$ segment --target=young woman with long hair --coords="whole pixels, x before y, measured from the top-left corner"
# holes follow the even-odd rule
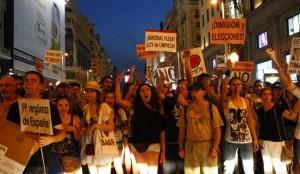
[[[138,85],[134,98],[133,102],[130,100],[123,100],[121,97],[121,90],[120,83],[123,78],[123,73],[117,77],[116,82],[116,99],[117,103],[124,107],[128,108],[126,109],[134,108],[134,116],[131,122],[131,126],[132,134],[130,144],[131,149],[135,157],[138,169],[141,174],[156,174],[158,171],[158,163],[164,161],[165,157],[165,140],[164,121],[162,107],[159,105],[156,90],[148,84],[144,83]]]
[[[73,157],[78,158],[78,161],[80,161],[80,154],[79,143],[81,136],[82,131],[81,129],[79,116],[71,114],[70,109],[70,99],[66,96],[61,96],[56,100],[56,104],[62,124],[62,129],[66,132],[66,136],[65,137],[62,141],[54,143],[52,147],[52,152],[59,156],[57,157],[69,156]],[[77,174],[81,174],[82,172],[81,167],[78,168],[78,169],[71,173]],[[63,171],[62,166],[60,166],[60,170]],[[63,173],[65,172],[60,172]]]
[[[83,108],[84,114],[84,121],[86,128],[85,137],[88,139],[93,139],[96,128],[97,129],[105,132],[114,131],[114,116],[113,111],[108,104],[102,102],[100,95],[101,93],[99,85],[96,81],[91,81],[86,84],[85,91],[86,97],[88,101],[87,105]],[[83,163],[87,163],[90,173],[95,174],[110,174],[111,170],[111,166],[112,158],[105,158],[100,155],[93,153],[91,149],[87,151],[87,145],[83,145],[81,150],[89,153],[81,156]],[[91,143],[96,143],[95,141]],[[96,151],[96,149],[93,150]],[[94,144],[93,145],[95,148]]]

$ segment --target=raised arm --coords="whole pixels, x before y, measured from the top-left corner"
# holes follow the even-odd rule
[[[271,59],[273,63],[273,67],[278,71],[278,73],[281,83],[285,88],[289,88],[293,85],[291,81],[290,76],[286,73],[284,72],[282,68],[279,64],[276,57],[275,52],[272,48],[268,48],[266,51],[266,52]]]
[[[183,51],[184,64],[185,68],[184,66],[185,69],[187,81],[188,82],[188,86],[191,86],[193,84],[193,80],[191,68],[190,61],[190,54],[191,54],[189,49],[187,49]]]
[[[129,70],[129,74],[130,72],[128,80],[127,84],[128,83],[133,83],[134,81],[134,75],[135,67],[136,66],[132,65]]]
[[[130,109],[133,105],[131,101],[122,99],[121,90],[121,80],[125,79],[124,78],[124,73],[122,73],[118,75],[115,83],[115,89],[116,103],[122,107],[124,107],[126,109]]]

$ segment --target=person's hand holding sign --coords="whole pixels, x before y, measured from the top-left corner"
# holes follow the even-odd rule
[[[40,146],[44,147],[42,146],[46,146],[54,142],[55,142],[55,137],[53,136],[40,136],[38,139],[38,144],[39,142]]]

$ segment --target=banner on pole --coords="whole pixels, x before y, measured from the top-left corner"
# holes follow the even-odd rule
[[[45,58],[44,63],[49,64],[61,64],[61,60],[63,55],[62,56],[62,51],[58,50],[47,50],[45,56]]]
[[[163,75],[165,78],[164,84],[172,83],[175,82],[175,77],[174,66],[167,66],[169,67],[158,68],[157,71],[159,77]]]
[[[49,100],[41,99],[18,99],[18,104],[20,113],[21,131],[22,132],[30,132],[44,134],[53,135],[53,131],[52,127],[51,116],[50,105]]]
[[[243,44],[245,43],[246,31],[246,19],[229,19],[215,18],[211,18],[210,21],[210,43],[213,44]]]
[[[158,52],[154,51],[146,51],[145,49],[145,45],[143,44],[137,44],[136,47],[136,52],[138,57],[142,59],[153,58],[158,58]]]
[[[235,63],[234,67],[234,71],[239,71],[252,72],[254,68],[254,62],[252,61],[239,61]]]
[[[195,77],[203,73],[206,73],[206,68],[204,58],[202,53],[202,49],[199,47],[191,49],[190,50],[190,56],[189,56],[192,74],[193,77]]]
[[[145,50],[148,51],[157,51],[172,52],[176,52],[176,31],[172,31],[166,30],[163,31],[159,30],[146,30],[145,33]]]
[[[233,75],[234,77],[238,77],[244,85],[249,84],[252,76],[252,74],[254,67],[254,62],[250,61],[239,61],[235,63],[234,68]]]

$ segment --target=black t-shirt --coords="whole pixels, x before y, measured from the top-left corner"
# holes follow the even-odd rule
[[[154,143],[159,143],[160,141],[160,133],[165,129],[165,125],[164,118],[159,112],[160,111],[155,111],[146,107],[142,105],[143,106],[135,107],[134,112],[134,117],[131,122],[132,128],[132,135],[131,139],[133,143],[145,142]]]
[[[16,102],[13,104],[12,104],[9,110],[7,117],[7,119],[15,123],[20,125],[20,117],[18,103]],[[42,161],[41,153],[40,149],[35,153],[34,153],[26,167],[36,167],[43,166]],[[53,127],[61,123],[61,122],[58,111],[55,105],[50,104],[51,117],[52,127]],[[45,161],[46,164],[46,166],[48,161],[49,155],[51,152],[51,144],[47,146],[45,146],[42,148]],[[54,129],[53,132],[55,132]]]
[[[179,128],[176,126],[177,122],[178,119],[182,111],[183,112],[184,112],[182,108],[177,102],[177,96],[175,95],[172,97],[166,97],[164,104],[165,117],[166,121],[166,142],[178,142],[178,134]]]
[[[285,135],[283,127],[283,121],[282,114],[284,110],[284,109],[282,106],[278,105],[274,105],[270,110],[266,111],[265,112],[263,106],[256,110],[260,126],[259,131],[260,135],[260,139],[278,142],[279,141],[285,140]],[[276,115],[275,113],[276,111]]]

